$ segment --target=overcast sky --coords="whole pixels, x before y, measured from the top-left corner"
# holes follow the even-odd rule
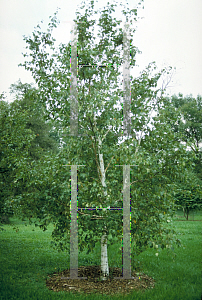
[[[202,57],[201,53],[202,41],[202,0],[144,0],[144,9],[139,9],[139,19],[137,23],[137,30],[134,37],[134,45],[138,47],[143,53],[137,56],[137,66],[134,74],[138,74],[142,70],[152,61],[156,61],[158,67],[160,68],[171,65],[176,68],[176,72],[168,90],[169,95],[181,93],[185,96],[191,94],[195,97],[199,94],[202,95]],[[48,17],[56,11],[57,7],[61,8],[58,15],[59,19],[61,23],[54,34],[58,42],[67,43],[70,39],[71,22],[75,17],[75,11],[82,0],[75,0],[73,1],[65,0],[0,0],[0,94],[5,90],[8,100],[11,100],[8,89],[11,84],[17,82],[19,78],[24,83],[29,83],[33,82],[31,75],[21,67],[17,66],[24,61],[22,54],[25,50],[25,43],[23,40],[23,35],[31,35],[35,26],[42,20],[44,20],[44,24],[48,24]],[[131,9],[136,7],[134,0],[128,0]],[[107,1],[101,0],[99,6],[103,7]]]

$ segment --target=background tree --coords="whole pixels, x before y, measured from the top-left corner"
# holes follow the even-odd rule
[[[185,144],[188,147],[187,152],[188,158],[189,156],[189,165],[185,164],[184,176],[186,174],[186,179],[175,182],[178,187],[177,192],[175,196],[177,203],[183,208],[184,214],[187,220],[190,212],[192,210],[201,208],[201,204],[202,172],[202,115],[202,98],[198,95],[196,99],[191,96],[184,97],[181,93],[178,96],[174,95],[169,99],[166,100],[170,102],[172,108],[169,113],[173,113],[174,110],[177,111],[180,116],[176,121],[171,124],[173,131],[179,133],[179,140]],[[190,164],[191,160],[193,164]]]
[[[38,159],[42,153],[50,151],[56,153],[59,151],[60,142],[59,138],[58,133],[53,127],[53,123],[50,118],[48,123],[44,118],[44,110],[42,106],[38,102],[37,98],[40,97],[39,93],[36,88],[35,88],[30,84],[22,84],[20,80],[16,84],[12,84],[10,88],[11,94],[14,94],[14,102],[10,103],[14,110],[16,106],[23,111],[27,111],[29,115],[29,120],[26,125],[26,128],[32,130],[36,137],[31,143],[31,146],[29,150],[30,157],[34,159]]]
[[[184,174],[184,180],[176,182],[177,188],[175,195],[176,203],[181,207],[182,207],[186,220],[188,220],[190,212],[194,210],[200,210],[202,207],[202,181],[198,178],[194,172],[189,169],[185,169]]]
[[[23,65],[25,69],[31,71],[38,88],[40,95],[38,101],[42,104],[47,120],[51,116],[62,130],[64,145],[60,152],[52,157],[48,156],[25,167],[21,164],[21,173],[16,177],[16,181],[23,177],[28,184],[26,191],[14,199],[13,206],[19,208],[22,216],[37,217],[40,221],[40,226],[45,230],[50,222],[54,222],[55,228],[52,234],[55,241],[55,246],[62,250],[68,249],[70,228],[70,197],[69,193],[70,183],[69,169],[61,165],[66,164],[87,165],[78,171],[79,207],[93,206],[104,207],[122,206],[123,171],[121,167],[115,167],[116,162],[121,165],[128,164],[138,166],[131,168],[131,196],[132,218],[131,232],[133,245],[133,254],[139,254],[148,247],[152,247],[157,243],[160,248],[169,248],[174,243],[180,244],[180,240],[175,237],[173,230],[165,228],[164,224],[171,220],[175,207],[173,196],[175,188],[172,180],[182,175],[184,163],[187,159],[185,147],[179,143],[178,134],[171,131],[171,125],[166,122],[167,109],[160,109],[163,98],[158,96],[157,82],[167,70],[155,73],[155,64],[150,64],[136,80],[131,77],[131,107],[132,115],[131,120],[134,136],[125,140],[118,137],[121,131],[122,121],[122,109],[115,107],[123,94],[119,80],[119,67],[123,62],[122,46],[123,32],[122,28],[117,28],[121,22],[112,16],[116,5],[108,3],[106,8],[101,11],[98,23],[99,31],[98,35],[99,41],[95,43],[95,38],[90,30],[95,24],[95,20],[89,20],[94,11],[94,0],[88,6],[84,4],[79,11],[85,8],[84,14],[77,11],[78,43],[78,58],[81,65],[101,63],[102,65],[108,63],[112,66],[100,69],[81,67],[78,73],[78,80],[79,124],[80,132],[87,135],[78,137],[68,136],[70,125],[70,68],[69,61],[71,53],[71,45],[60,44],[59,50],[54,48],[54,40],[51,35],[58,22],[55,14],[49,23],[47,32],[42,32],[39,24],[33,33],[32,37],[24,37],[29,53],[23,55],[29,59]],[[106,243],[111,244],[122,236],[122,211],[112,212],[108,210],[97,211],[79,212],[79,248],[82,252],[85,246],[90,252],[94,247],[96,241],[101,240],[101,246],[106,245],[102,238],[107,236]],[[126,17],[136,20],[137,10],[125,8],[121,11]],[[150,112],[155,109],[160,111],[153,124],[153,131],[149,126],[151,119]],[[132,43],[131,37],[131,67],[135,66],[135,56],[137,49]],[[103,265],[101,259],[101,266],[104,276],[109,273],[107,260]],[[107,248],[102,247],[104,253],[107,258]],[[131,35],[135,31],[131,28]],[[24,169],[28,170],[25,174]]]
[[[170,98],[175,108],[179,110],[181,114],[181,120],[175,123],[174,130],[181,132],[181,140],[187,144],[196,155],[196,157],[194,161],[195,165],[194,169],[198,177],[202,180],[202,97],[199,95],[195,98],[191,96],[182,97],[184,95],[180,94],[177,96],[175,95]]]
[[[9,201],[11,196],[13,192],[14,181],[17,174],[18,165],[25,159],[29,156],[28,153],[31,142],[33,140],[34,136],[30,129],[26,129],[26,124],[29,118],[27,112],[23,112],[19,109],[12,109],[9,103],[1,99],[0,102],[0,141],[1,139],[0,148],[0,210],[1,220],[4,221],[4,220],[8,221],[8,215],[13,211],[9,209],[10,205],[6,209],[5,207],[6,201]]]
[[[174,178],[173,182],[176,186],[176,190],[174,193],[174,198],[179,208],[181,207],[187,220],[189,215],[190,211],[197,209],[201,209],[201,194],[202,182],[195,169],[195,163],[197,156],[197,151],[193,151],[192,148],[190,150],[186,149],[187,158],[183,163],[184,168],[183,171],[183,175],[178,178]],[[176,127],[181,122],[184,124],[181,120],[182,120],[182,114],[180,109],[177,109],[169,98],[165,98],[164,101],[163,109],[165,117],[165,123],[169,124],[174,132],[178,134],[175,134],[175,140],[178,140],[181,144],[186,141],[183,137],[185,133],[183,130]],[[190,138],[186,144],[191,145],[192,140]],[[158,152],[154,147],[151,152]],[[161,119],[161,125],[163,122],[162,117]]]
[[[27,123],[22,123],[24,127],[23,126],[24,133],[29,132],[34,133],[34,138],[30,141],[30,145],[28,148],[24,141],[24,148],[27,147],[28,153],[22,151],[21,155],[15,157],[21,159],[25,153],[25,158],[30,159],[30,161],[39,160],[39,157],[49,153],[58,153],[59,149],[59,139],[57,131],[54,130],[52,122],[45,122],[42,109],[36,100],[39,96],[36,89],[29,84],[22,84],[20,81],[16,84],[11,84],[11,93],[15,94],[13,102],[8,104],[2,102],[2,108],[1,131],[3,137],[2,140],[2,149],[9,146],[17,153],[18,148],[18,152],[22,150],[22,146],[17,142],[16,144],[12,144],[9,139],[9,133],[6,129],[10,123],[10,128],[13,132],[12,137],[18,139],[16,130],[16,127],[19,123],[11,119],[11,115],[14,120],[21,117],[22,112],[26,115],[26,120],[24,116],[23,121]],[[17,167],[14,161],[12,157],[7,156],[8,152],[5,148],[2,152],[1,159],[2,165],[6,155],[7,157],[7,161],[1,169],[2,177],[2,186],[3,192],[2,197],[4,198],[3,204],[6,198],[13,193],[17,195],[22,193],[22,190],[26,189],[27,184],[23,178],[21,180],[21,184],[18,183],[18,189],[12,181],[14,175],[17,171]],[[8,214],[9,210],[7,207],[7,214],[2,217],[8,220]],[[8,161],[10,164],[10,170],[8,167]],[[18,136],[22,138],[22,133]],[[6,139],[5,135],[8,135]],[[26,140],[25,138],[21,140]]]

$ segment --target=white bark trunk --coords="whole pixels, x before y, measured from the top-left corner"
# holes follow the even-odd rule
[[[101,278],[102,280],[106,280],[109,275],[108,259],[107,246],[107,235],[103,234],[101,238],[101,268],[102,274]]]
[[[102,275],[101,279],[104,280],[109,276],[108,256],[107,249],[107,235],[104,233],[101,238],[101,267]],[[104,167],[103,154],[100,153],[100,149],[102,144],[101,138],[99,136],[99,145],[98,149],[99,157],[100,164],[102,185],[104,189],[104,196],[107,197],[107,194],[105,178],[105,172]],[[106,225],[105,228],[106,230]]]
[[[105,176],[104,165],[103,154],[100,153],[100,149],[102,144],[100,137],[99,138],[99,146],[98,150],[99,156],[100,165],[101,173],[102,177],[101,175],[102,184],[103,188],[106,188]],[[107,192],[105,189],[104,194],[104,196],[107,197]]]

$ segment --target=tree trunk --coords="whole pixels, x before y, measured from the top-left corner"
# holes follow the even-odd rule
[[[102,274],[101,278],[102,280],[106,280],[109,275],[108,257],[107,248],[107,235],[105,234],[103,234],[101,238],[101,268]]]
[[[186,208],[183,207],[184,216],[188,222],[189,210],[189,209],[185,207]]]
[[[109,276],[108,256],[107,249],[107,239],[106,230],[106,226],[105,226],[102,237],[101,238],[101,268],[102,274],[101,279],[104,280]],[[101,174],[102,185],[104,189],[104,196],[107,197],[107,192],[106,188],[107,188],[105,180],[105,172],[104,167],[103,154],[100,153],[100,150],[102,142],[100,136],[99,138],[99,145],[98,149],[100,166]]]

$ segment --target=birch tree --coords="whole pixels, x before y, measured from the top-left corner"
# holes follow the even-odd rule
[[[131,232],[134,256],[139,254],[145,249],[158,243],[159,248],[166,248],[174,243],[180,244],[180,240],[175,238],[173,229],[164,228],[163,224],[169,220],[174,212],[174,203],[172,199],[173,179],[182,173],[184,159],[186,152],[176,139],[174,134],[167,123],[160,124],[166,117],[165,108],[160,110],[163,92],[157,88],[158,81],[167,70],[156,71],[156,65],[152,63],[136,78],[131,77],[131,135],[124,138],[122,131],[123,106],[121,109],[118,104],[123,101],[123,90],[120,86],[122,71],[120,67],[123,63],[123,29],[120,21],[113,16],[117,4],[109,4],[100,11],[94,11],[94,1],[90,1],[89,6],[85,3],[76,13],[76,19],[78,34],[78,44],[77,48],[79,65],[77,82],[78,112],[78,136],[70,136],[70,96],[71,74],[70,66],[71,44],[60,44],[59,49],[55,48],[52,32],[58,23],[57,13],[51,18],[47,32],[43,32],[38,24],[31,37],[24,37],[29,52],[23,55],[28,58],[22,65],[26,70],[31,71],[34,80],[38,87],[39,99],[46,112],[46,119],[52,118],[58,125],[64,145],[59,154],[35,163],[29,169],[24,176],[30,176],[29,183],[30,191],[28,200],[26,193],[13,202],[25,208],[22,214],[36,217],[40,219],[40,227],[45,230],[51,221],[56,225],[52,235],[55,247],[61,250],[69,249],[70,221],[70,183],[69,168],[62,165],[86,165],[78,169],[78,199],[79,207],[90,207],[105,208],[101,210],[78,210],[79,251],[83,251],[86,246],[88,253],[92,251],[97,241],[101,241],[101,267],[104,279],[109,274],[107,246],[116,242],[122,237],[122,211],[111,211],[106,208],[123,206],[123,167],[114,165],[137,165],[131,168]],[[130,67],[135,67],[135,56],[138,50],[133,44],[134,25],[137,17],[137,10],[124,7],[122,11],[126,21],[130,23]],[[150,112],[155,109],[160,112],[153,123],[153,130],[149,125],[151,121]],[[94,14],[100,13],[98,22],[90,17]],[[97,41],[93,30],[94,26],[98,29]],[[45,190],[42,186],[46,180]],[[81,9],[86,9],[82,14]]]

